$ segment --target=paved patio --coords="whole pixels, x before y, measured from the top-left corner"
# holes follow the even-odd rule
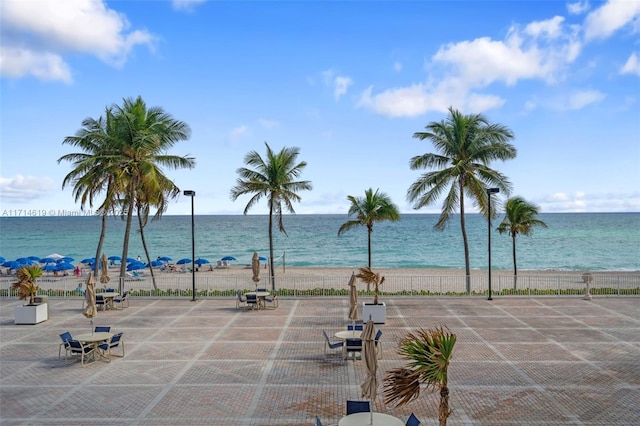
[[[348,309],[348,298],[281,299],[279,309],[259,311],[236,310],[235,299],[184,300],[132,299],[129,309],[100,312],[94,325],[110,325],[113,331],[123,331],[127,355],[110,363],[99,361],[82,369],[78,361],[58,361],[59,334],[68,330],[74,335],[90,331],[90,322],[81,315],[81,300],[50,299],[50,319],[38,325],[13,325],[14,298],[0,300],[0,423],[5,424],[39,424],[228,425],[312,425],[317,414],[325,425],[337,424],[344,412],[346,399],[359,399],[359,387],[365,376],[364,361],[323,360],[322,328],[332,334],[345,328]],[[404,364],[395,351],[396,343],[410,330],[446,324],[458,337],[449,378],[453,411],[448,424],[507,424],[640,425],[640,297],[604,297],[586,301],[578,297],[500,298],[408,298],[387,298],[387,323],[382,325],[383,357],[380,361],[380,382],[385,371]],[[408,406],[397,408],[384,405],[381,386],[374,408],[405,420],[412,411],[427,425],[437,424],[437,394],[426,392]]]

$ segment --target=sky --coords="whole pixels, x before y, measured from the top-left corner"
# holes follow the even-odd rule
[[[264,156],[266,142],[275,152],[285,147],[299,147],[298,160],[308,163],[299,179],[311,181],[313,190],[300,192],[301,201],[293,205],[297,214],[348,214],[348,195],[363,196],[368,187],[388,194],[402,213],[440,213],[442,201],[416,211],[406,198],[407,189],[424,171],[409,170],[411,157],[435,151],[431,142],[412,138],[430,123],[445,120],[449,106],[467,114],[483,114],[490,122],[505,125],[513,131],[517,158],[490,165],[509,177],[515,195],[537,204],[542,212],[640,212],[640,0],[582,1],[201,1],[3,0],[0,4],[0,216],[79,215],[70,186],[62,190],[62,181],[72,168],[69,162],[58,163],[59,157],[78,150],[61,142],[78,132],[85,118],[103,116],[106,108],[141,95],[148,107],[159,107],[191,127],[191,139],[176,144],[168,153],[195,157],[196,167],[190,170],[163,170],[181,190],[195,190],[194,214],[242,214],[249,197],[229,198],[246,154],[254,150]],[[191,214],[191,198],[181,195],[164,214]],[[253,207],[249,214],[268,214],[266,201]]]

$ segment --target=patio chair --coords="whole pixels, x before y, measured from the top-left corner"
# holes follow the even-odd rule
[[[94,332],[110,332],[110,326],[97,326],[94,328]]]
[[[244,297],[246,297],[246,302],[247,306],[249,306],[253,309],[258,309],[259,306],[258,305],[259,302],[257,296],[254,294],[248,294]]]
[[[67,359],[67,355],[71,354],[70,353],[70,347],[68,343],[69,340],[73,340],[71,333],[67,331],[67,332],[60,334],[60,337],[62,341],[59,346],[59,360],[61,357],[61,353],[63,346],[65,350],[65,360]]]
[[[114,298],[113,300],[114,304],[115,309],[121,309],[125,307],[130,307],[129,306],[129,304],[128,291],[124,291],[126,292],[123,292],[122,296]],[[125,305],[126,302],[126,306]]]
[[[406,422],[405,426],[419,426],[421,423],[421,421],[416,417],[414,413],[411,413],[409,417]]]
[[[323,426],[321,421],[317,415],[315,419],[316,420],[315,423],[316,426]]]
[[[380,339],[382,334],[382,330],[378,329],[377,333],[376,333],[374,341],[375,341],[375,345],[377,357],[379,359],[383,358],[382,357],[382,347]]]
[[[343,348],[344,342],[342,341],[331,342],[325,330],[323,330],[323,335],[325,340],[324,345],[324,352],[325,360],[328,356],[329,352],[329,350],[336,349],[340,348],[341,350]]]
[[[272,296],[274,297],[270,297],[268,296],[264,298],[265,304],[265,308],[268,302],[273,309],[274,309],[278,307],[278,299],[277,295]]]
[[[245,307],[245,308],[248,306],[246,297],[245,297],[241,294],[240,290],[237,290],[236,308]]]
[[[358,354],[362,352],[362,340],[358,338],[349,338],[345,340],[344,353],[346,360],[351,352],[353,354],[352,359],[355,360],[358,358]]]
[[[99,295],[96,295],[96,309],[102,309],[103,311],[106,310],[107,302],[105,298],[101,295],[97,294]]]
[[[346,415],[363,412],[370,412],[370,401],[366,400],[347,400],[346,407],[346,411],[347,409]]]
[[[82,367],[90,363],[95,362],[95,346],[91,345],[83,345],[81,341],[73,340],[68,340],[69,347],[69,351],[72,356],[80,357]],[[84,360],[89,358],[89,355],[91,355],[91,362],[88,363]]]
[[[352,331],[350,330],[363,331],[363,324],[348,324],[347,326],[347,330]]]
[[[125,355],[124,342],[122,339],[123,331],[112,336],[111,341],[103,343],[98,346],[98,349],[102,352],[103,356],[106,352],[107,356],[106,357],[108,361],[111,361],[111,356],[115,356],[124,357]],[[117,348],[117,347],[121,348],[123,354],[119,355],[112,352],[112,348]]]

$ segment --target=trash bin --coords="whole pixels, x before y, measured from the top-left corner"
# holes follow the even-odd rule
[[[48,304],[49,299],[48,295],[42,295],[40,296],[35,296],[34,298],[34,302],[37,303],[46,303],[47,305],[47,317],[49,317],[49,302]]]

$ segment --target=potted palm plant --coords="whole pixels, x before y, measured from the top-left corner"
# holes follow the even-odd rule
[[[36,281],[42,274],[42,267],[33,265],[20,268],[17,272],[17,277],[18,281],[12,284],[12,289],[17,291],[17,294],[20,300],[28,300],[28,304],[14,307],[15,324],[36,324],[44,321],[48,319],[47,303],[35,303],[35,299],[39,286]]]
[[[364,321],[373,320],[374,323],[379,324],[386,322],[386,304],[379,301],[380,286],[384,283],[385,278],[381,277],[379,273],[375,273],[368,267],[359,268],[359,272],[356,277],[363,281],[368,287],[372,285],[374,293],[374,298],[373,302],[363,302],[362,314],[362,318]]]
[[[421,385],[426,383],[426,390],[439,390],[440,398],[438,418],[440,426],[446,426],[447,419],[451,413],[449,405],[448,370],[457,336],[445,327],[441,326],[427,330],[421,329],[414,333],[408,333],[399,344],[398,353],[409,362],[406,366],[393,369],[388,371],[384,379],[383,391],[385,403],[400,406],[407,404],[420,396]]]

